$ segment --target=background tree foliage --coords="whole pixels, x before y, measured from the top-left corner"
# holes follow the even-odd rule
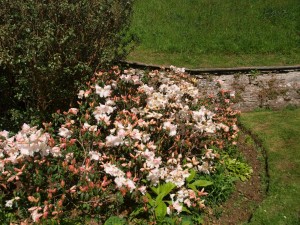
[[[133,0],[25,0],[0,0],[0,94],[1,98],[0,105],[0,129],[13,129],[26,121],[45,120],[54,110],[67,108],[70,101],[75,95],[77,85],[85,80],[97,68],[107,66],[128,54],[133,38],[126,35],[129,25]]]

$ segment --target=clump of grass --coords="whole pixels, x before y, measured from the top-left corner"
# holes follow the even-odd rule
[[[202,66],[225,66],[250,65],[295,64],[300,62],[300,56],[299,45],[300,39],[298,31],[300,26],[300,7],[297,0],[282,0],[250,1],[228,0],[221,1],[211,0],[189,0],[172,0],[166,1],[152,0],[146,1],[136,0],[132,28],[132,32],[136,33],[140,40],[140,45],[131,55],[128,59],[163,64],[175,63],[181,66],[195,67]]]

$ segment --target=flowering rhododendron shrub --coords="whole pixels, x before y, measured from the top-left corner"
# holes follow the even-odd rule
[[[131,69],[122,71],[116,67],[107,72],[99,71],[93,77],[78,93],[78,107],[72,108],[65,112],[58,112],[53,115],[53,121],[43,124],[43,129],[24,124],[21,130],[13,136],[7,131],[0,131],[0,164],[1,212],[12,215],[10,221],[29,223],[52,219],[56,220],[88,217],[101,223],[114,215],[126,219],[129,224],[137,224],[143,221],[156,223],[167,222],[171,224],[180,224],[183,218],[190,218],[192,222],[198,220],[205,205],[205,197],[210,194],[205,191],[206,186],[213,185],[213,181],[203,179],[203,175],[208,176],[215,173],[217,164],[222,163],[222,152],[226,151],[226,146],[231,146],[235,144],[237,136],[236,116],[238,112],[230,109],[230,92],[223,90],[214,96],[201,96],[197,86],[197,81],[182,70],[148,72]]]

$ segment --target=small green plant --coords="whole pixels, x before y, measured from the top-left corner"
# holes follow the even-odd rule
[[[160,185],[156,188],[157,187],[151,187],[151,189],[155,194],[156,196],[154,200],[149,193],[147,196],[149,201],[149,205],[153,208],[154,208],[154,211],[156,219],[160,222],[163,221],[167,214],[167,201],[163,199],[177,186],[175,184],[171,183],[167,183]]]
[[[126,223],[125,219],[115,216],[111,216],[104,224],[105,225],[125,225]]]
[[[232,159],[228,157],[224,159],[225,164],[226,168],[229,172],[232,177],[235,177],[241,180],[241,181],[245,181],[251,177],[251,175],[253,172],[252,168],[247,164],[239,161],[236,159]]]

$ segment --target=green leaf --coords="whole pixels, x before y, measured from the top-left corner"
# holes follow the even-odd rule
[[[190,214],[192,213],[184,206],[182,206],[182,212],[186,212]]]
[[[161,220],[166,216],[167,212],[167,208],[166,204],[162,201],[158,201],[160,202],[157,202],[157,207],[155,209],[155,215],[158,220]]]
[[[110,216],[108,220],[105,220],[107,221],[103,224],[106,225],[125,225],[126,222],[125,219],[115,216],[111,216],[111,218]]]
[[[155,202],[152,198],[152,196],[148,193],[146,193],[146,196],[148,199],[150,206],[154,207],[155,203]]]
[[[197,180],[191,184],[194,186],[199,187],[204,187],[209,186],[213,184],[213,182],[205,180]]]
[[[144,208],[142,207],[137,207],[130,215],[130,217],[135,217],[139,215],[139,214],[144,212]]]
[[[184,216],[183,215],[182,220],[180,225],[194,225],[194,223],[192,219],[192,216]]]
[[[188,187],[195,191],[196,193],[197,191],[197,187],[205,187],[213,184],[213,182],[205,180],[197,180],[191,184],[188,184]]]
[[[160,201],[173,190],[176,186],[176,185],[170,182],[163,184],[158,186],[157,188],[155,187],[151,187],[151,190],[157,195],[156,200],[156,201]]]
[[[159,195],[159,188],[151,187],[150,187],[153,192],[158,195]]]
[[[187,178],[186,179],[186,180],[189,184],[194,178],[196,174],[196,172],[193,168],[190,172],[190,176]]]
[[[163,196],[164,197],[170,193],[176,186],[176,185],[170,182],[166,183],[160,186],[160,192]]]
[[[202,217],[199,215],[197,214],[193,216],[193,220],[194,224],[199,224],[199,225],[204,223],[204,221]]]

